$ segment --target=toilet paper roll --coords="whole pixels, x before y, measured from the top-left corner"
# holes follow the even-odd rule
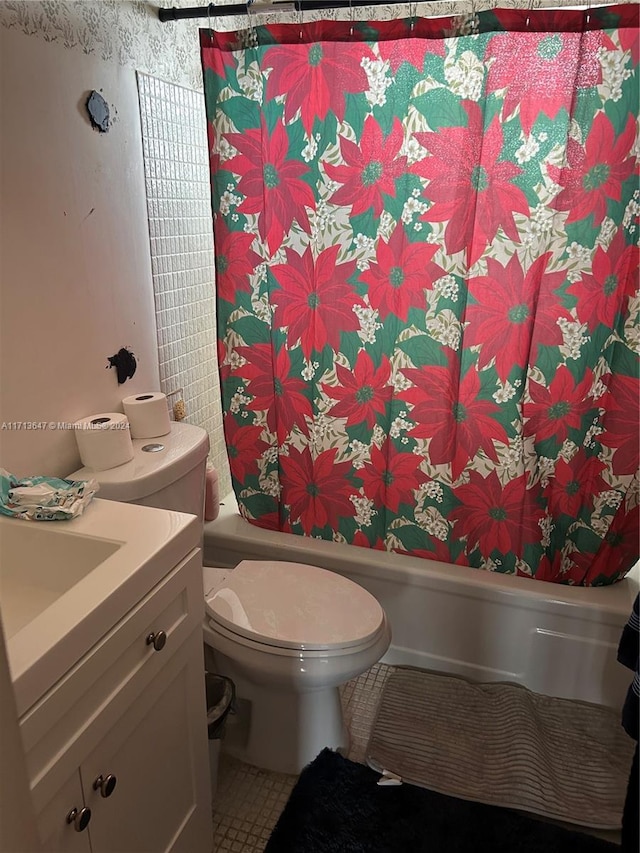
[[[171,427],[166,395],[158,392],[128,396],[122,401],[125,414],[129,419],[132,438],[139,439],[153,438],[169,434]]]
[[[107,412],[91,415],[74,423],[74,431],[80,455],[83,465],[98,471],[113,468],[130,461],[134,454],[128,419],[124,414]]]

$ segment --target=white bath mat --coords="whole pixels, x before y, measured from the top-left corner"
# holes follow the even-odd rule
[[[619,713],[596,705],[535,694],[518,685],[503,683],[475,683],[459,677],[399,666],[385,684],[367,750],[367,762],[378,771],[384,768],[411,783],[460,798],[536,813],[546,817],[602,829],[619,829],[634,744],[621,728]]]

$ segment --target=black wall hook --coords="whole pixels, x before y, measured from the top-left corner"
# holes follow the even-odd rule
[[[133,353],[129,349],[122,347],[115,355],[107,358],[109,363],[107,370],[115,366],[117,374],[117,380],[119,385],[123,383],[134,376],[137,366],[137,362]]]

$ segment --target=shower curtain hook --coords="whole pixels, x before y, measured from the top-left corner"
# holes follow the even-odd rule
[[[257,34],[254,26],[253,15],[251,10],[251,6],[254,0],[246,0],[246,11],[248,22],[248,28],[251,34],[252,38],[252,44],[256,45],[257,41]]]
[[[533,4],[534,0],[529,0],[528,6],[527,7],[527,11],[528,13],[526,19],[525,25],[527,30],[529,30],[530,26],[530,14],[529,14],[533,9]]]
[[[207,8],[208,24],[209,35],[210,39],[212,37],[211,16],[211,11],[213,4],[214,3],[209,3]]]
[[[410,31],[413,32],[415,27],[416,20],[417,14],[417,4],[418,6],[417,0],[413,0],[415,1],[410,4]]]
[[[349,0],[350,19],[351,23],[350,30],[350,37],[353,37],[354,29],[354,11],[353,7],[352,0]]]
[[[585,24],[588,26],[590,22],[591,2],[591,0],[587,0],[587,11],[585,20]]]
[[[303,27],[304,23],[303,16],[303,9],[302,0],[296,0],[298,5],[299,17],[299,41],[303,41]]]

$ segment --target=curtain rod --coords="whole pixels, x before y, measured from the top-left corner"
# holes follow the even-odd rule
[[[274,2],[261,2],[218,5],[212,3],[207,6],[179,8],[158,8],[158,16],[161,23],[183,19],[187,19],[239,15],[246,14],[248,10],[258,12],[278,12],[324,10],[340,8],[350,8],[383,5],[394,5],[393,0],[369,0],[274,0]]]
[[[218,5],[213,2],[206,6],[192,7],[158,7],[158,18],[162,23],[184,19],[222,17],[255,13],[300,12],[318,10],[347,9],[383,5],[411,5],[412,0],[249,0],[249,2]],[[636,2],[634,0],[597,0],[597,6],[615,5],[616,1],[623,4]],[[566,5],[566,8],[590,8],[594,0],[577,0],[575,7]],[[520,8],[530,8],[533,0],[526,0],[527,6],[524,1]],[[558,8],[551,4],[548,8]],[[413,0],[415,6],[419,0]],[[559,8],[565,7],[564,2]]]

